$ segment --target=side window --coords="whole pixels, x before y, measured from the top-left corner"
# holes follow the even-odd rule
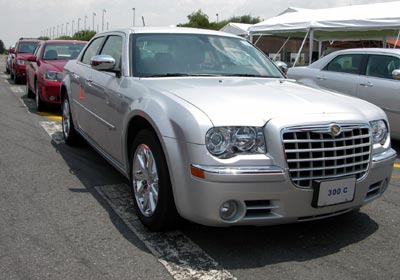
[[[112,56],[115,60],[116,63],[115,68],[118,69],[120,68],[122,51],[122,41],[123,41],[121,36],[120,36],[113,35],[108,37],[102,49],[100,54],[104,55],[108,55]]]
[[[84,55],[82,57],[81,62],[85,64],[90,64],[90,61],[92,57],[98,54],[98,51],[100,47],[103,40],[103,37],[99,37],[91,42],[91,43],[85,51]]]
[[[359,74],[360,72],[362,58],[362,54],[348,54],[344,55],[341,55],[334,58],[324,69],[324,70],[329,71],[346,73],[355,74]]]
[[[387,55],[369,55],[367,64],[366,69],[366,75],[369,76],[382,78],[393,79],[392,74],[393,70],[398,69],[400,69],[400,60],[399,58]]]

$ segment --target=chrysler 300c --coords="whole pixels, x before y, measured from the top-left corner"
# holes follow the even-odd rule
[[[303,86],[286,79],[274,64],[261,52],[244,39],[224,33],[184,28],[135,28],[98,33],[83,50],[77,60],[67,63],[61,89],[63,133],[67,144],[73,144],[81,135],[118,170],[130,180],[135,208],[141,222],[154,231],[171,228],[182,217],[201,224],[215,226],[246,225],[268,225],[304,221],[329,217],[353,210],[381,196],[388,186],[396,153],[391,147],[387,117],[381,109],[363,100]]]

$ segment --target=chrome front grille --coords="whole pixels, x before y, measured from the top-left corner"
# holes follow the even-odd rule
[[[331,131],[331,126],[298,127],[285,129],[282,134],[284,149],[291,179],[296,186],[304,188],[311,188],[314,180],[320,180],[329,179],[353,175],[359,180],[365,175],[368,170],[370,160],[371,148],[371,140],[369,126],[363,125],[340,125],[341,129],[341,133],[335,137]]]

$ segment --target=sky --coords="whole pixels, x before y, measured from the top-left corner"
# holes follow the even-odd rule
[[[384,1],[362,0],[270,0],[178,0],[69,0],[62,1],[48,0],[0,0],[0,40],[3,40],[5,47],[11,46],[21,37],[38,37],[47,33],[51,30],[51,34],[55,33],[61,35],[61,28],[70,35],[72,27],[77,32],[79,21],[79,30],[83,29],[86,15],[86,28],[92,29],[93,17],[95,22],[95,30],[102,30],[102,18],[104,14],[104,29],[113,29],[133,26],[133,19],[135,14],[135,26],[142,26],[142,16],[147,26],[168,26],[188,22],[187,16],[193,12],[200,9],[209,16],[209,21],[217,21],[217,13],[219,21],[235,16],[245,15],[249,14],[254,17],[259,17],[264,20],[268,19],[280,13],[289,7],[310,8],[314,9],[385,2],[392,2],[393,0]]]

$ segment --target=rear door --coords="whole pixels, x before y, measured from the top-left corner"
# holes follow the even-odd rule
[[[400,58],[394,55],[380,54],[369,54],[365,69],[365,76],[362,76],[358,85],[358,97],[374,104],[382,108],[386,113],[388,117],[392,132],[391,135],[400,135],[400,80],[393,79],[392,75],[392,71],[396,69],[400,69]]]

